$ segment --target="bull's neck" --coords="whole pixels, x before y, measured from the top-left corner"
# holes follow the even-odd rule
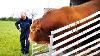
[[[71,7],[69,7],[65,9],[64,10],[68,11],[66,12],[67,14],[66,15],[69,13],[67,12],[72,13],[70,14],[76,16],[74,14],[75,12],[80,15],[79,18],[82,19],[85,17],[86,17],[100,10],[100,3],[99,5],[100,1],[91,1],[89,2],[88,2],[84,4],[74,7],[73,8],[73,9],[69,11],[68,8],[71,9]],[[47,13],[44,18],[43,16],[42,22],[42,26],[45,31],[46,32],[50,34],[51,31],[58,28],[62,26],[60,23],[58,24],[55,18],[56,18],[55,15],[54,17],[52,13],[54,12],[53,10],[53,12],[47,15]],[[54,18],[52,18],[53,16]],[[57,19],[59,19],[58,17]],[[62,8],[62,10],[63,10],[63,9]],[[74,11],[73,12],[73,10],[74,10]],[[52,14],[52,17],[51,15]],[[70,15],[69,14],[69,16],[70,16]],[[61,20],[61,19],[60,18],[60,20]],[[62,18],[62,20],[63,20],[63,19]],[[64,18],[64,20],[65,20],[65,19]],[[75,20],[76,20],[76,19],[75,18]],[[67,26],[67,23],[66,24]],[[68,22],[68,24],[69,24],[69,23]],[[57,24],[57,25],[56,26],[56,24]],[[60,24],[60,25],[59,26],[59,24]]]

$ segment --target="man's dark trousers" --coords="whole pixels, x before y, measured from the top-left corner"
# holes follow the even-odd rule
[[[28,31],[27,33],[24,33],[20,35],[20,37],[21,49],[22,53],[26,54],[29,53],[29,46],[30,44],[28,40],[29,35]]]

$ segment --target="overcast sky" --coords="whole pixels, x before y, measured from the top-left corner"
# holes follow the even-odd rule
[[[65,6],[69,6],[69,4],[70,0],[0,0],[0,17],[11,17],[9,16],[19,17],[20,12],[25,11],[29,12],[27,13],[30,14],[30,12],[34,11],[35,12],[39,15],[43,14],[43,8],[60,8]],[[38,15],[37,17],[39,17]]]

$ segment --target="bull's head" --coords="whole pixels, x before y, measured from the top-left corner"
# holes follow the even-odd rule
[[[43,27],[41,24],[41,23],[40,19],[33,21],[32,25],[31,26],[29,37],[29,40],[32,41],[33,41],[40,44],[44,44],[49,43],[49,37],[47,33],[46,33],[42,27]]]

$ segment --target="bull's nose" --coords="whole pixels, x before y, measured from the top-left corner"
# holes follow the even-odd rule
[[[28,40],[29,42],[33,42],[32,41],[30,37],[29,35]]]
[[[31,32],[34,30],[30,29],[30,33]]]
[[[28,37],[28,41],[30,41],[30,37]]]

